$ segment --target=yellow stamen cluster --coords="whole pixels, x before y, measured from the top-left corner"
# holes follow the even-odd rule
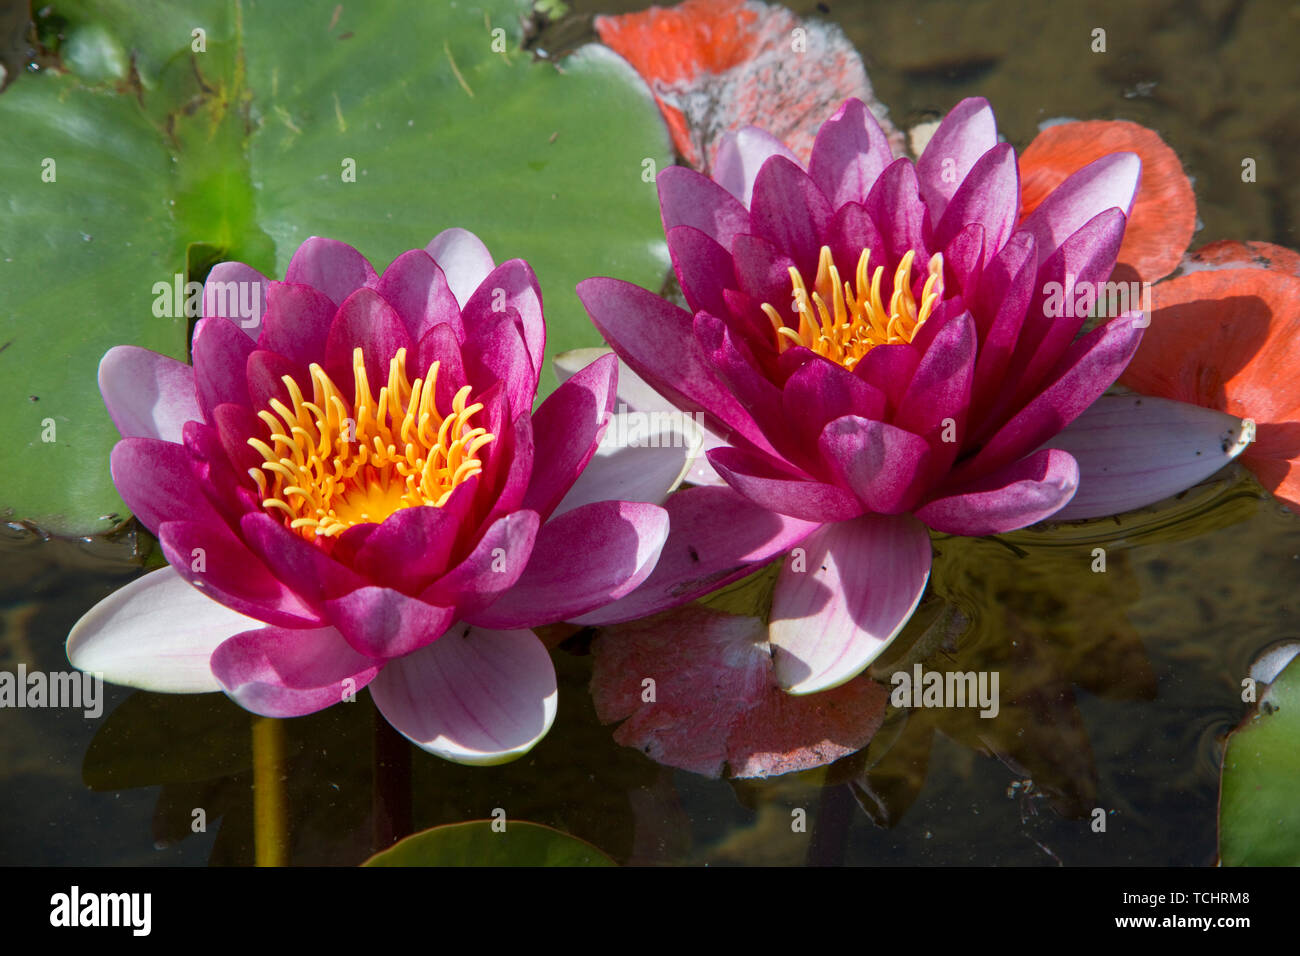
[[[821,247],[817,275],[811,295],[797,269],[790,267],[794,308],[800,320],[797,330],[786,325],[777,309],[766,303],[761,306],[773,325],[779,353],[793,346],[803,346],[851,370],[875,345],[909,343],[930,314],[943,293],[943,258],[937,253],[931,257],[919,307],[911,290],[911,270],[916,252],[908,251],[898,265],[887,310],[879,294],[884,269],[881,265],[869,274],[870,249],[864,249],[858,260],[854,284],[842,281],[828,246]]]
[[[353,352],[354,400],[350,406],[320,365],[311,364],[312,398],[307,402],[291,375],[282,377],[293,407],[275,398],[258,416],[270,429],[270,443],[255,437],[247,441],[266,461],[249,472],[261,492],[263,508],[280,513],[288,526],[306,539],[337,535],[357,523],[380,522],[400,508],[444,504],[457,486],[483,469],[477,453],[495,438],[483,427],[471,427],[470,419],[483,409],[481,402],[466,406],[472,388],[466,384],[454,396],[450,415],[444,418],[434,404],[439,363],[434,361],[427,379],[407,380],[405,349],[399,349],[389,366],[388,383],[373,397],[360,348]]]

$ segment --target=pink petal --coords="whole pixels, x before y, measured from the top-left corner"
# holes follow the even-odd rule
[[[835,209],[847,202],[863,203],[877,177],[893,159],[888,140],[878,121],[861,100],[849,99],[818,130],[809,165],[810,174]]]
[[[1064,241],[1097,215],[1112,207],[1117,207],[1127,216],[1132,206],[1141,173],[1141,159],[1134,153],[1122,152],[1108,155],[1096,160],[1074,173],[1052,192],[1021,225],[1021,229],[1033,235],[1037,243],[1040,264],[1046,262]]]
[[[269,279],[256,270],[240,262],[221,262],[213,266],[206,277],[203,291],[202,314],[204,318],[221,317],[231,321],[246,332],[252,339],[257,339],[268,303]]]
[[[671,166],[660,171],[656,179],[660,203],[661,216],[665,233],[678,226],[687,225],[700,230],[729,250],[736,235],[750,231],[747,208],[725,189],[704,175],[682,166]]]
[[[929,211],[930,223],[939,224],[948,204],[978,160],[998,143],[995,118],[987,101],[979,96],[962,100],[945,116],[916,162],[921,191]]]
[[[267,627],[241,633],[221,644],[212,655],[212,670],[228,695],[245,709],[264,716],[282,718],[306,715],[351,698],[373,680],[382,665],[357,653],[334,628],[298,629]]]
[[[556,676],[547,650],[531,631],[496,631],[459,625],[436,643],[386,666],[370,688],[376,705],[393,727],[422,749],[449,760],[468,765],[489,765],[507,762],[529,751],[547,733],[555,717],[557,696]]]
[[[110,454],[110,471],[116,488],[126,504],[145,527],[156,533],[158,528],[167,521],[192,520],[222,524],[223,520],[208,499],[192,467],[189,454],[182,445],[151,438],[129,438],[118,441]]]
[[[930,445],[921,437],[893,425],[852,415],[848,415],[830,422],[821,433],[819,443],[822,454],[837,482],[851,489],[870,511],[885,514],[894,514],[909,510],[924,490],[921,483],[930,457]]]
[[[82,616],[68,636],[66,651],[71,664],[84,672],[101,674],[107,682],[163,693],[201,693],[221,690],[208,662],[214,649],[234,635],[262,623],[228,608],[191,587],[169,566],[141,576],[110,594]]]
[[[375,291],[390,304],[401,318],[413,340],[419,342],[434,326],[447,324],[458,333],[462,332],[459,304],[442,270],[425,249],[414,249],[395,258],[375,284]]]
[[[669,517],[665,509],[647,503],[606,501],[583,506],[551,519],[538,532],[529,563],[515,585],[487,609],[465,616],[477,626],[506,629],[571,620],[620,599],[640,585],[651,574],[669,533]]]
[[[631,620],[687,603],[745,575],[801,541],[818,525],[780,515],[753,504],[727,488],[703,487],[685,489],[670,496],[665,506],[670,520],[670,532],[653,572],[642,585],[626,597],[599,610],[572,619],[575,623],[596,625]]]
[[[479,611],[497,600],[518,582],[533,553],[540,525],[539,515],[532,511],[517,511],[493,521],[469,555],[425,591],[422,597],[429,602],[456,608],[461,616]]]
[[[1235,416],[1176,401],[1133,395],[1104,395],[1048,444],[1069,453],[1078,462],[1079,490],[1067,505],[1052,516],[1054,520],[1073,520],[1106,516],[1150,505],[1207,479],[1243,451],[1250,443],[1251,431]]]
[[[719,143],[712,172],[715,181],[743,203],[746,207],[750,207],[756,178],[760,169],[768,159],[774,156],[780,156],[797,165],[801,165],[794,153],[779,140],[764,130],[754,126],[746,126],[724,134]]]
[[[375,271],[366,258],[352,246],[340,241],[318,237],[310,237],[296,250],[286,270],[285,282],[309,285],[324,293],[338,306],[359,288],[374,285],[377,278]]]
[[[704,442],[703,434],[690,420],[660,412],[662,419],[649,413],[625,413],[614,416],[596,452],[552,513],[558,515],[584,505],[603,500],[635,501],[662,504],[683,479]],[[633,443],[619,443],[620,436],[635,436]]]
[[[538,408],[533,416],[534,443],[534,464],[532,481],[524,498],[524,507],[537,511],[544,521],[554,510],[592,458],[615,404],[618,364],[616,356],[608,355],[598,359],[563,383]]]
[[[778,682],[792,694],[811,694],[841,685],[865,669],[888,645],[909,620],[924,591],[931,565],[931,544],[925,527],[909,516],[866,515],[855,520],[827,525],[812,534],[786,559],[774,593],[769,630]]]
[[[275,282],[269,286],[267,294],[267,310],[258,340],[258,348],[276,352],[306,369],[312,362],[320,362],[324,354],[330,326],[338,308],[328,296],[310,286]]]
[[[947,496],[933,500],[915,512],[916,516],[934,530],[950,534],[976,536],[1001,533],[1025,527],[1055,514],[1072,498],[1079,484],[1079,466],[1068,453],[1053,449],[1039,451]]]
[[[861,514],[865,508],[852,494],[836,486],[795,474],[736,448],[722,447],[708,452],[709,462],[733,490],[759,506],[788,516],[818,523],[845,520]]]
[[[454,608],[437,606],[386,587],[366,586],[341,597],[324,602],[330,620],[351,646],[366,657],[382,660],[394,658],[413,652],[439,638],[455,620]]]
[[[165,557],[180,576],[202,592],[232,609],[269,624],[290,627],[314,627],[324,623],[319,614],[311,608],[290,588],[276,578],[271,572],[224,523],[173,520],[163,523],[156,532]]]
[[[193,369],[189,365],[151,351],[133,346],[115,346],[105,354],[98,367],[98,384],[110,416],[123,438],[142,437],[180,443],[185,422],[203,419],[199,407]]]
[[[523,259],[513,259],[499,265],[485,277],[466,303],[463,311],[466,321],[478,316],[514,310],[520,320],[519,332],[526,346],[534,371],[540,372],[544,356],[546,336],[540,287],[532,268]]]
[[[377,396],[380,389],[388,383],[390,362],[399,349],[407,349],[408,361],[415,358],[415,344],[402,321],[392,307],[374,289],[362,288],[351,294],[341,305],[329,329],[323,364],[337,386],[350,398],[354,383],[353,366],[355,349],[360,348],[372,397]]]
[[[488,249],[476,235],[462,228],[449,228],[439,233],[425,248],[442,270],[456,299],[463,308],[475,290],[494,268],[494,262]]]

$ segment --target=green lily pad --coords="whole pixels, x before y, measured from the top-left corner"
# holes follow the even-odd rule
[[[550,827],[528,822],[506,821],[504,830],[494,829],[494,821],[485,820],[439,826],[408,837],[366,861],[363,865],[377,867],[476,866],[590,866],[601,867],[616,866],[615,862],[590,844]]]
[[[498,262],[521,256],[533,265],[543,288],[551,354],[600,341],[572,289],[587,275],[613,275],[654,288],[668,267],[651,170],[672,161],[668,137],[650,94],[628,65],[600,46],[587,47],[557,64],[536,63],[518,47],[525,0],[431,3],[409,0],[365,7],[320,0],[286,4],[209,0],[181,4],[152,0],[64,0],[53,12],[67,21],[62,75],[21,76],[0,97],[0,209],[0,399],[10,411],[1,423],[0,514],[67,535],[108,531],[111,513],[126,514],[108,476],[108,453],[117,436],[97,394],[96,366],[106,349],[127,342],[185,358],[188,324],[186,315],[156,315],[155,283],[200,278],[214,261],[234,258],[281,277],[299,242],[318,234],[352,243],[379,268],[452,225],[478,233]],[[548,366],[543,392],[555,384]]]
[[[1300,866],[1300,802],[1297,798],[1297,783],[1300,779],[1300,658],[1295,659],[1283,670],[1261,695],[1254,715],[1228,738],[1223,761],[1219,815],[1219,850],[1223,865],[1276,866]]]

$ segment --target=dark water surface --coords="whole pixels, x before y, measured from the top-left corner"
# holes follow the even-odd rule
[[[590,657],[557,650],[561,709],[554,729],[531,755],[501,768],[463,768],[417,752],[412,759],[414,827],[486,817],[496,808],[582,836],[621,861],[648,863],[1205,865],[1213,862],[1221,737],[1246,714],[1239,687],[1252,659],[1269,644],[1294,637],[1300,578],[1300,522],[1235,465],[1170,509],[1048,533],[1032,530],[999,541],[937,538],[932,593],[960,608],[974,623],[959,643],[926,659],[926,666],[1000,670],[1005,705],[991,722],[953,711],[894,714],[868,750],[829,769],[765,781],[729,783],[668,770],[615,743],[595,718],[587,687]],[[1021,148],[1050,117],[1131,119],[1160,131],[1193,177],[1202,223],[1193,246],[1221,238],[1261,239],[1295,247],[1300,204],[1300,8],[1284,2],[912,2],[792,3],[801,14],[826,6],[865,56],[877,96],[902,128],[940,115],[965,95],[989,97],[1004,135]],[[0,710],[0,864],[252,862],[251,717],[220,696],[165,697],[106,686],[103,719],[60,710]],[[376,814],[377,747],[387,746],[365,694],[354,704],[286,723],[291,862],[353,864],[370,854]],[[0,542],[0,669],[67,670],[62,644],[71,626],[94,603],[140,572],[134,541],[59,542],[10,531]],[[583,2],[577,12],[641,8],[644,3]],[[1107,29],[1110,53],[1088,51],[1094,27]],[[1258,182],[1240,182],[1243,157],[1257,158]],[[795,809],[807,810],[809,833],[792,832]],[[1107,550],[1106,573],[1090,570],[1096,546]],[[206,833],[190,829],[196,807],[206,813]],[[1098,807],[1108,821],[1103,834],[1088,825]]]

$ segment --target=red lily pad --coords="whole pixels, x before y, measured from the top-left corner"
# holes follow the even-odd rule
[[[835,24],[802,19],[783,7],[749,0],[689,0],[671,8],[652,7],[642,12],[596,18],[594,26],[602,41],[629,61],[650,87],[670,129],[675,146],[690,165],[708,172],[722,134],[747,125],[758,125],[787,144],[804,163],[808,163],[817,126],[846,99],[854,96],[870,104],[894,142],[895,152],[901,151],[901,140],[884,117],[886,110],[876,102],[860,56]]]
[[[687,606],[643,621],[610,627],[593,643],[594,669],[591,688],[598,716],[605,723],[624,721],[613,736],[618,743],[639,749],[658,762],[708,776],[767,777],[821,766],[865,747],[882,723],[889,692],[881,685],[863,676],[823,693],[795,697],[784,692],[777,684],[764,623],[756,617],[735,615],[699,606]]]

